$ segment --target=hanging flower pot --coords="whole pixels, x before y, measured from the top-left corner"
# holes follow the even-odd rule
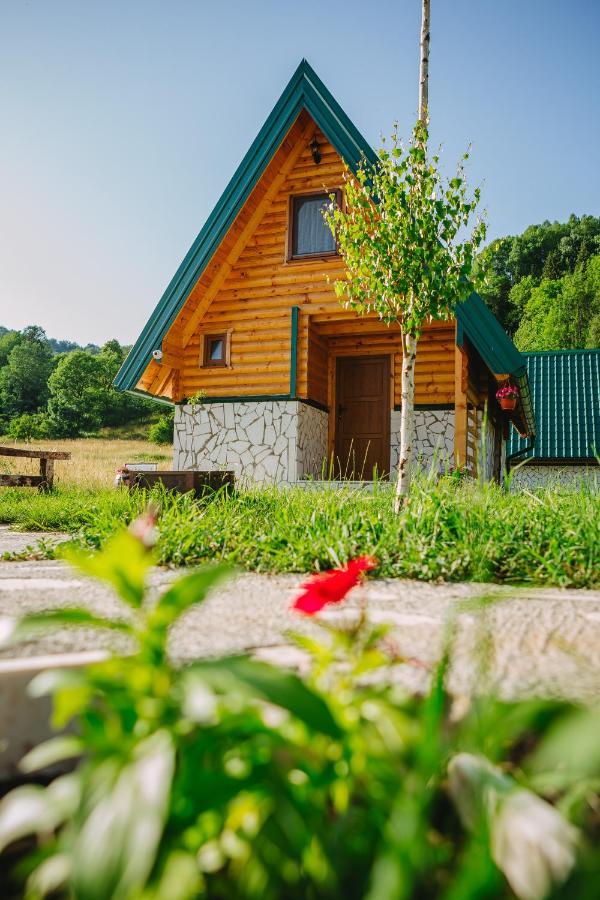
[[[517,405],[519,395],[519,391],[518,387],[511,385],[505,385],[496,392],[496,397],[502,409],[506,411],[513,411]]]

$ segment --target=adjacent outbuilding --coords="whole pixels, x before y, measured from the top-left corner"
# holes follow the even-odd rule
[[[570,484],[584,483],[598,488],[600,483],[600,349],[585,350],[545,351],[522,354],[526,362],[537,426],[535,444],[513,430],[508,444],[508,463],[513,469],[512,487],[542,487],[553,483]]]

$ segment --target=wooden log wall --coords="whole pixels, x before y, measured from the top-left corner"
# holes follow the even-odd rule
[[[385,327],[374,317],[366,319],[342,308],[334,290],[334,280],[344,277],[345,268],[340,257],[286,261],[289,196],[301,193],[330,192],[343,185],[343,162],[307,114],[301,113],[195,287],[163,343],[163,363],[150,362],[138,387],[151,393],[180,400],[204,390],[209,397],[287,394],[290,388],[291,307],[298,306],[297,395],[327,405],[331,391],[328,385],[328,357],[369,353],[393,354],[394,404],[400,403],[401,344],[397,327]],[[425,331],[419,343],[415,375],[417,404],[449,404],[454,399],[454,324],[439,323]],[[207,368],[200,365],[201,346],[205,334],[231,331],[230,367]],[[316,135],[322,162],[315,164],[308,143]]]
[[[182,387],[185,397],[203,388],[209,396],[272,394],[288,394],[290,383],[291,306],[299,307],[297,370],[297,390],[300,397],[308,397],[309,314],[316,310],[340,312],[340,306],[334,292],[333,280],[344,275],[344,265],[339,257],[286,262],[289,196],[296,194],[335,190],[342,183],[343,163],[333,148],[317,130],[313,122],[287,152],[272,183],[277,184],[277,190],[264,206],[260,220],[238,249],[238,255],[183,351]],[[231,368],[209,369],[198,367],[200,343],[204,334],[231,329]],[[322,159],[319,166],[313,161],[309,143],[316,132]]]

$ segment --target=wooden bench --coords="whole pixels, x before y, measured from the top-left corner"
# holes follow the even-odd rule
[[[29,486],[36,487],[41,491],[51,491],[53,487],[54,473],[54,461],[58,459],[63,460],[71,460],[71,453],[62,451],[28,450],[6,447],[0,447],[0,456],[34,459],[40,459],[40,475],[0,474],[0,486],[13,487]]]

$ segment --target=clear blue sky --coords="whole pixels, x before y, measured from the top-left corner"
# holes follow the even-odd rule
[[[416,113],[420,0],[245,0],[0,0],[0,324],[19,328],[36,322],[53,337],[98,343],[114,336],[126,343],[134,340],[302,56],[306,57],[371,144],[397,120],[407,134]],[[599,119],[600,0],[432,0],[430,100],[433,139],[444,143],[444,158],[453,163],[469,141],[473,143],[472,182],[483,183],[490,238],[520,231],[531,223],[600,211]]]

